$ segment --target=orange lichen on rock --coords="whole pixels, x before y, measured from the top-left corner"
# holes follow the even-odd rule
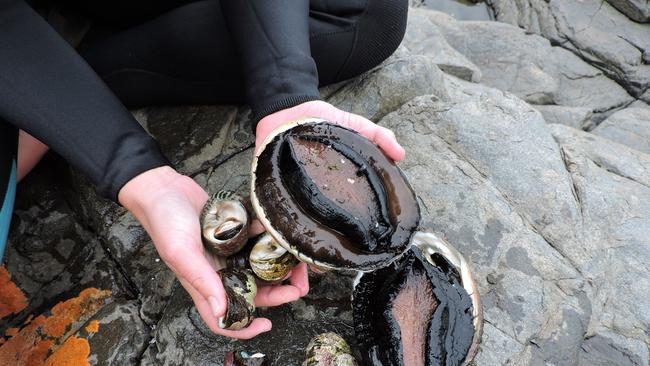
[[[95,320],[90,321],[88,325],[85,328],[85,330],[89,333],[97,333],[99,329],[99,321],[95,319]]]
[[[87,360],[90,350],[87,340],[72,336],[77,330],[105,304],[106,299],[110,296],[110,291],[105,291],[92,288],[82,290],[79,296],[59,303],[52,308],[50,316],[39,315],[26,325],[12,337],[0,346],[0,365],[45,365],[80,365],[87,364]],[[76,356],[71,353],[78,353]]]
[[[46,359],[45,366],[89,366],[88,358],[90,354],[90,347],[88,342],[86,339],[73,336],[66,340],[64,344],[49,357]]]
[[[14,336],[18,334],[19,330],[18,328],[8,328],[5,332],[5,336],[9,336],[10,337]]]
[[[11,279],[11,275],[9,273],[4,267],[0,267],[0,318],[3,318],[9,315],[18,313],[27,307],[28,303],[25,295],[16,285]]]
[[[53,348],[54,342],[50,340],[39,340],[30,351],[30,353],[27,358],[25,364],[31,366],[38,366],[43,365],[47,356],[49,352],[50,348]]]
[[[103,299],[110,295],[110,291],[102,291],[95,288],[89,288],[82,291],[78,297],[57,304],[51,310],[52,315],[46,319],[43,329],[48,336],[55,337],[59,337],[63,336],[69,325],[76,321],[79,321],[82,316],[96,313],[104,304]]]

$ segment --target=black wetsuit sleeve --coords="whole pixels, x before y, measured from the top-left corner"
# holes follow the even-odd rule
[[[24,1],[10,0],[0,0],[0,117],[36,137],[65,158],[70,164],[90,178],[102,195],[116,201],[118,192],[124,184],[137,175],[152,168],[169,164],[162,154],[156,141],[149,136],[103,82],[78,54],[29,6]]]
[[[222,10],[238,51],[245,81],[246,98],[253,111],[253,121],[256,122],[268,114],[312,100],[320,99],[318,88],[318,76],[315,62],[310,53],[309,12],[309,0],[221,0]]]

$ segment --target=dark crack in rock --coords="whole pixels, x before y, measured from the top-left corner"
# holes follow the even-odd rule
[[[650,109],[634,108],[628,108],[613,114],[595,128],[592,132],[597,135],[604,137],[632,148],[645,153],[650,154]]]
[[[501,23],[489,22],[462,22],[442,13],[418,9],[414,9],[410,15],[412,23],[415,17],[425,17],[430,22],[427,27],[419,26],[419,32],[427,33],[427,37],[437,37],[441,34],[448,43],[480,68],[482,76],[481,80],[483,84],[513,93],[531,104],[568,106],[588,108],[595,112],[602,112],[629,104],[634,100],[623,88],[603,74],[603,72],[561,47],[555,47],[545,38],[527,33],[521,29]],[[406,46],[409,47],[408,37]]]
[[[632,3],[641,5],[648,11],[648,2],[644,0],[635,1],[573,0],[488,0],[496,15],[497,20],[520,27],[549,39],[553,44],[566,48],[591,64],[602,70],[609,76],[614,79],[634,97],[640,97],[650,87],[650,28],[648,24],[636,23],[610,4],[616,4],[620,10],[624,3],[628,4]]]

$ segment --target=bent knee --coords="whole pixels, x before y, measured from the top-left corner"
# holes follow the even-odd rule
[[[409,0],[368,0],[367,9],[359,20],[355,45],[345,67],[339,75],[340,79],[348,79],[369,70],[378,65],[394,53],[403,40],[406,29]]]

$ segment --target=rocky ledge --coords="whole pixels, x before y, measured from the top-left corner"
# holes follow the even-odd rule
[[[646,1],[490,0],[498,20],[506,22],[463,22],[432,10],[412,9],[404,45],[387,62],[357,78],[322,90],[324,99],[393,129],[408,153],[401,165],[419,196],[425,226],[444,236],[471,260],[484,302],[485,330],[477,365],[650,365],[650,160],[648,98],[650,23]],[[313,335],[326,331],[338,332],[354,346],[350,304],[351,276],[337,274],[313,275],[311,294],[295,303],[259,311],[274,321],[274,331],[249,341],[236,341],[212,335],[201,322],[189,298],[157,256],[149,239],[130,214],[97,196],[84,179],[73,172],[52,155],[21,186],[5,265],[26,297],[0,321],[5,337],[0,352],[2,362],[51,357],[78,345],[90,364],[220,364],[228,350],[243,349],[268,353],[273,365],[300,365],[305,347]],[[170,107],[135,110],[136,117],[159,141],[176,166],[212,192],[224,188],[246,192],[253,140],[246,108],[231,106]],[[93,306],[66,319],[64,332],[32,331],[76,305],[90,301]]]

